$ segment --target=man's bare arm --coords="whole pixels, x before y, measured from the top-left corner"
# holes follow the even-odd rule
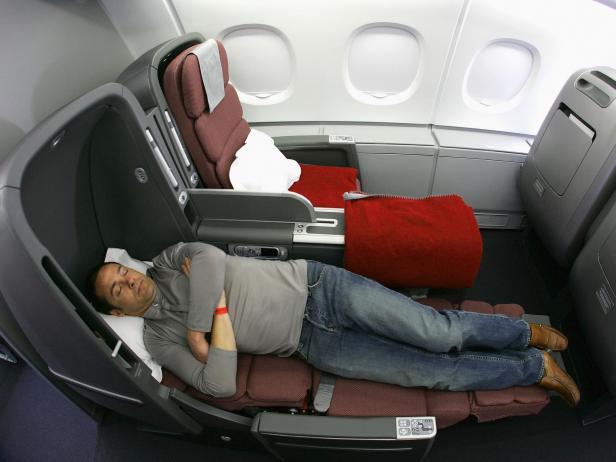
[[[211,346],[228,351],[237,351],[232,324],[228,313],[216,315],[214,315],[211,338]],[[207,362],[207,358],[210,346],[205,338],[203,333],[187,329],[187,340],[194,357],[201,362]],[[226,307],[226,298],[224,290],[216,308]]]
[[[231,351],[235,351],[237,350],[233,327],[228,313],[222,314],[215,314],[213,322],[211,340],[212,346],[223,350]],[[218,303],[218,307],[226,307],[226,298],[224,290]]]

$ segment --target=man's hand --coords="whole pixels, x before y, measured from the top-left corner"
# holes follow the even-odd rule
[[[181,268],[183,273],[187,276],[189,276],[191,268],[191,260],[189,257],[185,257]]]
[[[207,363],[208,356],[209,350],[209,345],[205,337],[203,332],[195,331],[187,328],[187,341],[190,349],[194,357],[199,361],[203,363]]]

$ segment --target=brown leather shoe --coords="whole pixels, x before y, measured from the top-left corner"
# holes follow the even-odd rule
[[[580,397],[579,389],[573,379],[559,367],[552,357],[547,352],[543,352],[544,364],[544,375],[538,384],[542,387],[547,389],[556,391],[567,402],[569,406],[574,407],[579,403]]]
[[[531,336],[529,342],[529,347],[533,347],[555,351],[562,351],[566,349],[568,345],[568,340],[566,336],[552,327],[539,324],[530,323]]]

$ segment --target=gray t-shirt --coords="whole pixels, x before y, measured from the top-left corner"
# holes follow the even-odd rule
[[[305,260],[268,261],[229,256],[217,248],[203,243],[181,243],[168,248],[152,260],[154,265],[149,274],[156,282],[157,292],[153,303],[144,316],[145,321],[144,342],[154,359],[200,391],[215,396],[229,396],[235,392],[237,354],[233,352],[210,347],[207,364],[200,363],[191,353],[186,340],[186,329],[210,332],[214,310],[224,287],[237,346],[239,352],[288,356],[297,349],[307,297],[307,273]],[[191,258],[191,271],[188,277],[180,270],[185,257]]]

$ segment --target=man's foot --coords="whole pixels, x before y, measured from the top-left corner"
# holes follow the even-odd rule
[[[557,330],[549,326],[539,324],[529,323],[531,334],[528,346],[555,351],[562,351],[566,349],[568,345],[568,340],[566,336]]]
[[[571,407],[575,407],[579,403],[580,397],[580,393],[576,384],[572,378],[558,366],[554,360],[547,352],[543,352],[544,364],[544,374],[538,385],[547,389],[556,391]]]

